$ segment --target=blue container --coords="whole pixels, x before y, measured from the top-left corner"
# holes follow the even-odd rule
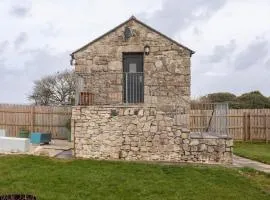
[[[31,138],[31,143],[36,144],[49,144],[49,143],[51,140],[51,134],[49,133],[33,132],[31,134],[30,140]]]

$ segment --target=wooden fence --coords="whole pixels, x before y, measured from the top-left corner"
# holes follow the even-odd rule
[[[0,129],[5,129],[8,136],[14,137],[19,135],[20,129],[24,128],[32,132],[35,131],[47,132],[51,132],[53,138],[58,139],[67,139],[70,133],[69,129],[67,128],[67,124],[71,117],[71,107],[57,106],[40,106],[18,105],[0,104]]]
[[[270,139],[270,109],[229,109],[227,117],[227,126],[229,135],[233,137],[236,140],[250,140],[248,141],[257,140],[264,140],[268,142]],[[190,125],[191,131],[197,132],[198,131],[205,131],[208,125],[208,122],[211,115],[211,110],[191,110],[190,119]]]
[[[40,106],[18,105],[0,104],[0,129],[5,129],[8,136],[18,136],[21,128],[24,128],[32,131],[51,132],[54,139],[67,139],[70,133],[67,127],[67,124],[71,117],[71,107],[59,106]],[[228,133],[236,140],[263,140],[267,141],[270,140],[270,109],[229,109],[227,117],[228,121],[227,123]],[[206,130],[209,123],[209,119],[212,112],[211,110],[191,110],[190,117],[190,125],[191,131],[197,132],[201,132]]]

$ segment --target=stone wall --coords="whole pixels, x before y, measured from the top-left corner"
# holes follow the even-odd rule
[[[131,107],[90,106],[86,107],[74,107],[72,113],[74,141],[75,143],[75,156],[83,158],[104,159],[142,160],[149,161],[187,162],[207,162],[230,163],[232,160],[232,139],[225,137],[221,138],[209,136],[206,137],[201,134],[190,134],[188,129],[183,127],[176,119],[175,114],[161,111],[155,107],[141,107],[137,106]]]
[[[192,51],[161,34],[135,19],[131,19],[114,29],[100,38],[73,53],[76,63],[75,70],[78,76],[78,86],[76,92],[88,92],[94,95],[93,106],[84,107],[80,106],[74,107],[72,113],[72,133],[74,137],[76,157],[103,159],[116,159],[133,160],[187,162],[231,162],[232,139],[228,138],[206,137],[202,135],[193,135],[189,133],[190,87],[190,59]],[[146,45],[150,46],[150,55],[144,55],[143,63],[144,79],[144,103],[125,108],[123,101],[123,53],[143,53]],[[127,26],[131,29],[132,33],[129,39],[124,38],[124,31]]]
[[[182,108],[182,113],[188,113],[189,108],[190,90],[190,61],[191,51],[184,47],[173,42],[165,37],[150,29],[135,20],[131,20],[114,30],[108,34],[92,43],[74,54],[77,63],[75,69],[77,73],[82,79],[79,90],[86,91],[94,94],[94,104],[112,105],[119,104],[123,104],[122,99],[123,89],[122,85],[123,59],[123,53],[134,52],[139,52],[143,53],[146,45],[150,45],[150,54],[144,57],[144,104],[159,106],[175,104]],[[125,27],[130,27],[134,35],[126,41],[123,34]]]

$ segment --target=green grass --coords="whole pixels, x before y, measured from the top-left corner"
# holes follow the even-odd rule
[[[248,142],[234,142],[234,154],[244,157],[259,161],[265,163],[270,164],[270,143],[260,142],[252,142],[254,143]]]
[[[215,166],[174,165],[149,164],[105,161],[81,160],[73,160],[67,161],[31,156],[0,156],[0,194],[15,193],[28,193],[36,195],[40,200],[47,199],[57,200],[78,199],[101,199],[120,200],[124,199],[133,200],[159,200],[187,199],[214,200],[234,199],[241,200],[251,199],[270,200],[270,195],[269,187],[270,185],[270,178],[265,174],[256,174],[257,172],[250,170],[239,170]]]
[[[264,172],[256,171],[255,169],[251,168],[242,168],[239,172],[253,181],[262,188],[267,192],[268,190],[268,194],[270,191],[270,174],[268,174]]]

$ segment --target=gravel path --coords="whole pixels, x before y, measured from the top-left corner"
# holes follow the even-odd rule
[[[262,172],[270,173],[270,165],[266,164],[256,161],[241,157],[234,155],[233,156],[233,165],[236,167],[247,167],[255,169],[259,171],[264,171]]]

